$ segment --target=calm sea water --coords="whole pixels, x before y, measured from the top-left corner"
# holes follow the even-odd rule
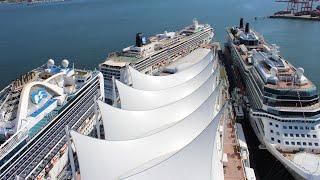
[[[295,65],[303,67],[308,77],[318,85],[320,84],[320,22],[313,22],[294,20],[279,20],[263,18],[254,21],[254,17],[265,17],[284,7],[284,5],[275,3],[271,0],[267,1],[257,0],[139,0],[74,0],[62,3],[27,5],[0,5],[0,89],[18,76],[46,62],[48,58],[54,58],[58,64],[64,57],[74,62],[76,67],[93,69],[97,67],[99,63],[103,61],[109,52],[121,49],[134,43],[134,37],[137,32],[142,32],[146,35],[151,35],[165,31],[176,30],[190,24],[193,18],[197,18],[201,22],[210,23],[216,30],[216,39],[224,43],[226,37],[225,28],[227,26],[238,24],[239,18],[243,17],[271,43],[277,43],[281,48],[282,55]],[[273,163],[264,171],[259,172],[261,176],[270,177],[272,170],[277,172],[277,167]],[[265,156],[266,163],[273,156]],[[254,152],[252,156],[261,156]]]
[[[0,32],[0,89],[19,75],[46,62],[47,58],[54,58],[58,64],[64,58],[70,59],[77,67],[94,69],[103,60],[109,52],[121,49],[134,43],[135,32],[142,32],[147,35],[158,33],[168,30],[176,30],[190,24],[195,16],[199,21],[209,23],[216,29],[216,39],[223,42],[225,38],[225,27],[231,25],[238,24],[239,17],[244,17],[271,42],[278,44],[281,48],[282,54],[295,65],[304,67],[306,73],[316,84],[320,84],[320,72],[319,68],[320,54],[320,23],[294,20],[254,19],[254,17],[265,17],[277,10],[282,9],[283,5],[271,1],[251,0],[160,0],[74,0],[62,3],[28,5],[0,5],[0,17],[1,21]]]

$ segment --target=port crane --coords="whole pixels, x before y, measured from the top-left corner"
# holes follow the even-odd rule
[[[318,0],[276,0],[276,2],[282,2],[287,3],[287,6],[286,11],[289,13],[295,14],[299,14],[303,15],[306,14],[310,14],[313,10],[314,3],[320,1]]]

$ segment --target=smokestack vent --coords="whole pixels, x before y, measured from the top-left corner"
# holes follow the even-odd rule
[[[136,36],[136,46],[138,47],[142,47],[143,44],[142,39],[142,33],[137,33]]]
[[[240,29],[244,27],[243,20],[243,18],[240,19],[240,23],[239,27]]]
[[[249,23],[246,23],[245,32],[248,33],[249,33],[250,30]]]

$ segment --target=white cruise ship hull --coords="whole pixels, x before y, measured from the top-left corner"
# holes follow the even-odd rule
[[[320,178],[320,176],[318,175],[314,175],[306,171],[299,167],[291,161],[284,157],[272,144],[265,140],[265,137],[260,133],[263,127],[260,126],[257,118],[255,118],[250,112],[250,117],[249,119],[251,126],[253,129],[257,137],[262,145],[264,145],[269,152],[280,161],[293,177],[298,180],[319,180]],[[260,117],[262,119],[262,123],[265,124],[264,122],[265,122],[269,121]]]

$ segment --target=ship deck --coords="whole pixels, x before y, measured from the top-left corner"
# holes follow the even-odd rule
[[[264,46],[270,46],[264,39],[260,34],[253,30],[258,36],[260,40],[261,44],[257,46],[246,46],[246,48],[244,52],[243,51],[239,45],[234,44],[235,47],[240,58],[244,63],[243,63],[247,68],[249,67],[253,67],[253,65],[250,65],[248,60],[249,54],[248,52],[253,49],[264,52]],[[288,80],[289,81],[282,79],[276,84],[266,83],[265,86],[266,87],[274,89],[279,89],[286,90],[297,89],[306,90],[311,88],[315,85],[308,79],[306,83],[298,85],[294,84],[293,83],[292,81]],[[296,71],[294,66],[289,62],[285,62],[287,67],[285,72],[279,72],[278,76],[284,76],[282,77],[289,76],[295,76]],[[235,39],[235,38],[229,30],[228,31],[229,36],[233,39]],[[264,68],[265,72],[269,73],[270,75],[270,70],[266,68]]]
[[[223,145],[224,149],[223,148],[223,153],[227,154],[227,158],[228,160],[224,166],[224,179],[227,180],[245,180],[245,172],[242,162],[239,150],[240,150],[239,144],[236,138],[237,138],[234,126],[231,119],[230,118],[226,118],[225,123],[226,123],[224,131]]]
[[[319,164],[320,160],[320,154],[319,152],[303,151],[285,152],[277,149],[277,150],[284,158],[288,160],[297,167],[302,169],[308,173],[313,174],[311,175],[319,176],[320,174]]]

